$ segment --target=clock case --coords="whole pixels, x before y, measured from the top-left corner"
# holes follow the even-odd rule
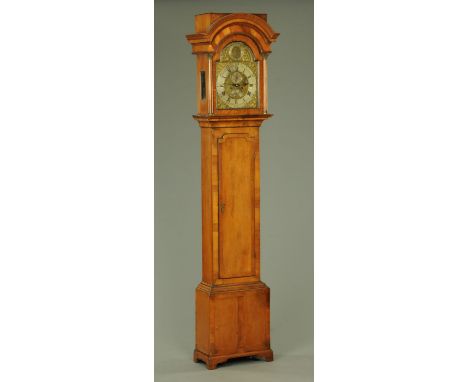
[[[195,33],[186,36],[196,57],[197,67],[197,98],[198,112],[194,117],[198,122],[201,129],[202,203],[202,280],[196,289],[196,331],[194,361],[204,361],[208,369],[214,369],[218,364],[232,358],[251,356],[273,361],[273,353],[270,347],[270,290],[260,279],[260,195],[259,128],[265,119],[272,117],[267,112],[267,73],[266,58],[271,51],[270,46],[279,35],[267,24],[267,14],[223,13],[207,13],[195,16]],[[235,41],[241,41],[250,48],[258,62],[258,108],[244,109],[216,109],[216,64],[224,47]]]

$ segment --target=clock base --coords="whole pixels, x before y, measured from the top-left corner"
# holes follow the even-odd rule
[[[269,362],[273,361],[273,353],[271,349],[261,351],[257,351],[238,353],[227,355],[218,355],[220,356],[213,355],[211,356],[200,351],[195,349],[193,358],[195,362],[201,361],[205,363],[208,370],[212,370],[216,368],[218,364],[223,363],[229,360],[234,358],[249,357],[254,357],[259,359],[263,359],[264,361]]]
[[[213,369],[218,364],[234,358],[253,356],[268,361],[273,361],[273,354],[270,347],[270,308],[270,290],[261,280],[252,283],[217,285],[212,285],[201,282],[196,290],[196,340],[194,357],[195,361],[201,360],[206,363],[208,369]]]

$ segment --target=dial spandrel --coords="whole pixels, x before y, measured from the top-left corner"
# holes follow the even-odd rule
[[[221,53],[220,61],[216,63],[216,81],[217,109],[258,108],[257,76],[258,70],[258,65],[252,52],[248,46],[242,42],[234,42],[227,45]]]

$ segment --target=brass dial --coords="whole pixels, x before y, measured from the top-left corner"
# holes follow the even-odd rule
[[[234,108],[244,108],[248,106],[256,94],[256,77],[249,67],[242,63],[235,63],[226,66],[219,74],[217,80],[217,90],[218,96],[223,103],[229,107]]]
[[[216,64],[216,81],[217,109],[257,108],[257,63],[254,59],[253,54],[248,46],[241,42],[234,42],[225,47],[222,52],[220,61]]]

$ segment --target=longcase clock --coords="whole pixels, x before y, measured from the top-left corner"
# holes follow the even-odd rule
[[[267,24],[267,14],[219,13],[208,13],[195,16],[195,34],[187,35],[197,62],[197,88],[198,112],[194,117],[198,122],[201,129],[202,217],[202,280],[196,290],[196,342],[193,361],[204,361],[209,370],[232,358],[252,356],[273,361],[273,353],[270,347],[270,290],[260,279],[260,198],[259,129],[263,121],[271,116],[267,111],[267,73],[266,58],[271,51],[270,46],[279,35]]]

